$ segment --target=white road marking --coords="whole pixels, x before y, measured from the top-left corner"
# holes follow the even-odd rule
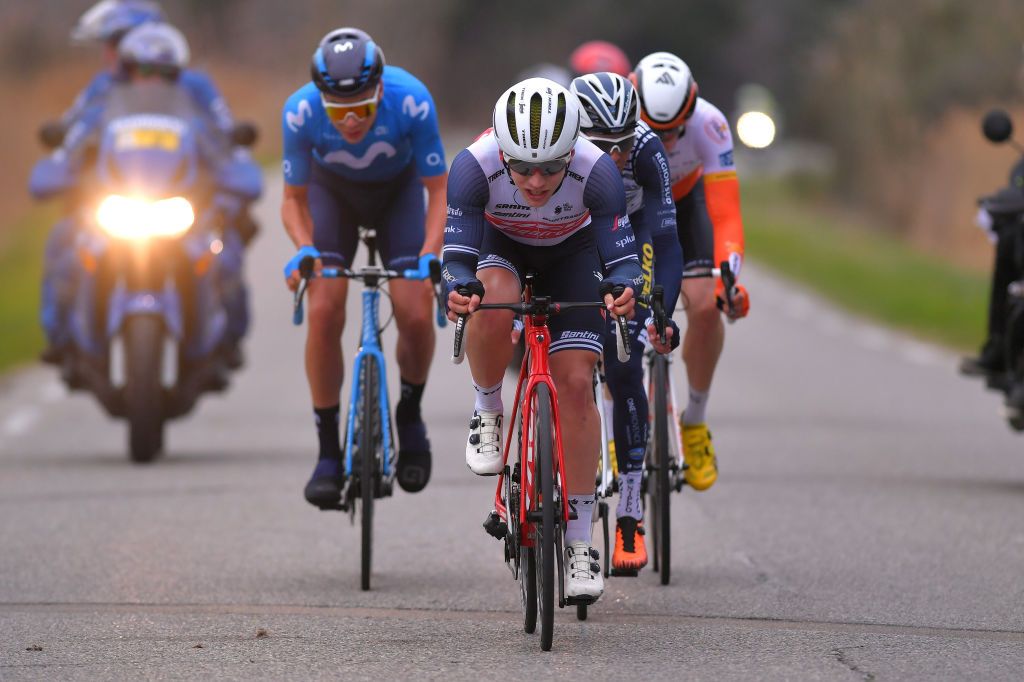
[[[34,425],[38,420],[41,413],[37,406],[29,405],[17,409],[17,410],[4,419],[0,428],[6,436],[18,436],[24,433]]]
[[[39,392],[39,399],[44,403],[54,403],[64,398],[68,393],[64,386],[55,380],[45,384]]]

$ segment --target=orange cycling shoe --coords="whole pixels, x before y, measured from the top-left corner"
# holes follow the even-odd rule
[[[644,539],[645,532],[642,521],[638,521],[630,516],[624,516],[617,519],[615,544],[612,561],[613,569],[617,571],[637,571],[647,564],[647,554]]]

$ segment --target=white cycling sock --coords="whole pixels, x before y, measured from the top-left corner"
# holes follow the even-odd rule
[[[686,425],[694,425],[704,423],[706,419],[706,407],[710,391],[700,392],[690,388],[688,402],[683,417],[683,423]]]
[[[569,520],[565,533],[565,546],[577,541],[584,541],[589,547],[591,543],[593,514],[596,501],[595,493],[588,495],[569,495],[570,509],[575,511],[578,518]]]
[[[640,492],[642,477],[642,471],[632,471],[619,475],[619,500],[616,512],[616,518],[627,516],[639,521],[643,519],[642,497]]]
[[[502,395],[501,391],[503,382],[501,380],[493,386],[487,387],[482,387],[474,381],[473,384],[475,392],[475,410],[479,412],[503,413],[503,408]]]

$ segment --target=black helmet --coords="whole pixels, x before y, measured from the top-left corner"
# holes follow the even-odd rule
[[[385,62],[383,53],[370,36],[360,29],[346,27],[332,31],[323,38],[313,56],[311,67],[312,80],[321,92],[344,97],[356,95],[373,88],[380,82]]]

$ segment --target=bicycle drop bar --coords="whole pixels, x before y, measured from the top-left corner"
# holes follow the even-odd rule
[[[664,304],[664,288],[660,285],[655,285],[649,298],[649,306],[652,312],[653,322],[660,341],[663,345],[667,345],[666,331],[668,324]]]
[[[300,325],[303,320],[303,297],[308,287],[308,283],[314,277],[356,279],[374,287],[382,280],[398,279],[419,280],[430,279],[434,290],[434,297],[438,304],[436,315],[438,327],[444,327],[448,324],[445,309],[444,288],[441,284],[441,264],[435,257],[428,261],[426,270],[422,267],[400,271],[390,270],[377,266],[364,266],[354,270],[346,268],[330,267],[322,268],[319,273],[314,273],[315,261],[310,255],[300,261],[299,270],[302,280],[295,293],[294,303],[293,324]]]
[[[604,302],[552,302],[546,297],[535,297],[529,302],[523,302],[503,304],[481,304],[477,310],[508,310],[522,316],[545,315],[557,314],[571,309],[588,308],[607,309]],[[464,342],[467,313],[458,316],[455,330],[452,362],[459,365],[464,360],[465,352]],[[624,317],[620,316],[615,318],[617,322],[617,354],[620,362],[628,362],[630,355],[627,323]],[[462,295],[466,296],[470,294],[461,287],[457,290]]]

